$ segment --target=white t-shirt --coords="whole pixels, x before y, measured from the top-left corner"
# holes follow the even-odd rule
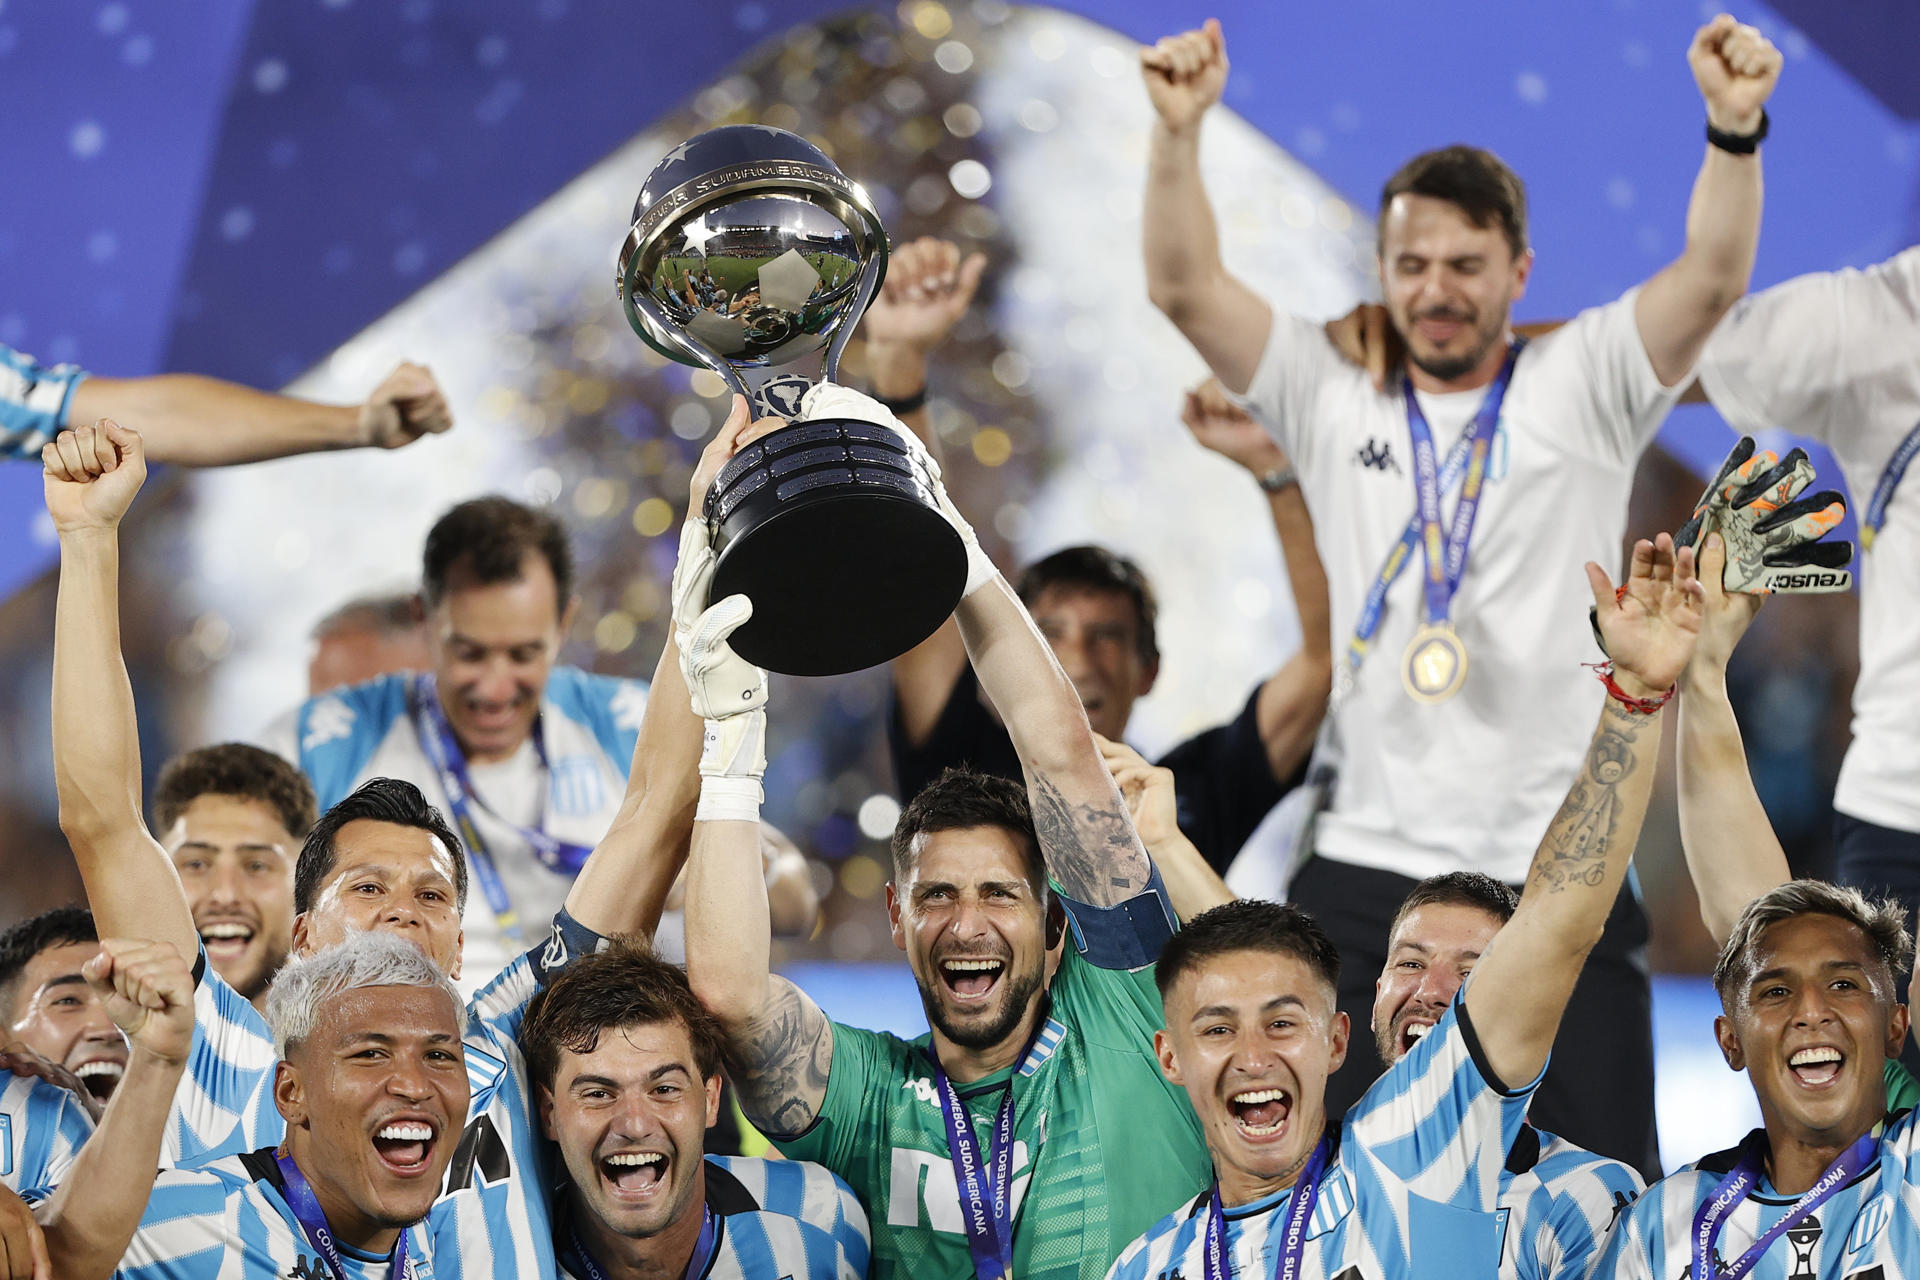
[[[1920,423],[1920,246],[1864,271],[1851,270],[1802,276],[1741,300],[1719,327],[1703,355],[1698,375],[1713,404],[1737,429],[1750,434],[1775,427],[1821,441],[1833,451],[1845,476],[1855,516],[1862,518],[1887,463],[1904,437]],[[1920,595],[1920,466],[1915,466],[1896,490],[1872,547],[1856,563],[1861,586],[1859,675],[1853,695],[1853,737],[1835,790],[1836,809],[1877,825],[1920,833],[1920,625],[1913,608]]]
[[[1589,559],[1616,570],[1635,462],[1680,393],[1661,386],[1637,333],[1632,292],[1527,345],[1503,403],[1468,560],[1451,615],[1470,662],[1463,689],[1447,703],[1414,702],[1402,685],[1403,652],[1423,616],[1423,561],[1417,551],[1389,593],[1384,617],[1353,689],[1333,714],[1340,765],[1332,800],[1315,827],[1315,854],[1417,878],[1467,868],[1519,883],[1585,755],[1605,693],[1581,664],[1601,660],[1587,621],[1592,597],[1582,567]],[[1272,334],[1245,399],[1293,459],[1312,517],[1330,591],[1336,661],[1343,656],[1374,577],[1415,511],[1410,435],[1402,389],[1379,392],[1327,342],[1320,323],[1275,313]],[[1486,392],[1419,396],[1441,457],[1461,436]],[[1442,498],[1442,523],[1451,522],[1458,487]]]

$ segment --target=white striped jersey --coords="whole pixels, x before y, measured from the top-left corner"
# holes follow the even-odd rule
[[[1415,1047],[1383,1074],[1344,1118],[1307,1227],[1301,1280],[1436,1280],[1443,1277],[1484,1280],[1497,1273],[1500,1242],[1497,1215],[1507,1154],[1518,1135],[1536,1080],[1508,1091],[1486,1067],[1463,1004],[1457,1003]],[[1107,1280],[1196,1280],[1203,1276],[1210,1189],[1158,1223],[1121,1254]],[[1226,1213],[1226,1242],[1237,1277],[1271,1277],[1277,1265],[1291,1189]]]
[[[88,374],[69,363],[46,368],[27,355],[0,343],[0,458],[38,459],[41,448],[67,426],[67,411],[74,389]]]
[[[1909,1280],[1920,1275],[1920,1158],[1915,1111],[1907,1111],[1889,1122],[1881,1138],[1878,1163],[1850,1181],[1807,1218],[1774,1241],[1749,1273],[1751,1280]],[[1620,1220],[1595,1272],[1596,1276],[1685,1280],[1691,1262],[1690,1241],[1695,1213],[1739,1162],[1739,1147],[1707,1156],[1652,1185]],[[1799,1197],[1776,1193],[1763,1175],[1750,1195],[1726,1215],[1714,1250],[1721,1266],[1744,1253],[1757,1237],[1782,1218]]]
[[[392,1276],[390,1257],[375,1257],[339,1244],[348,1275],[334,1278],[289,1207],[272,1148],[161,1171],[134,1237],[114,1274],[117,1280],[490,1280],[542,1274],[534,1270],[491,1269],[483,1255],[480,1269],[467,1262],[476,1253],[462,1241],[503,1223],[499,1193],[468,1190],[440,1198],[423,1221],[407,1228],[408,1259],[405,1277]]]
[[[1623,1163],[1594,1154],[1562,1138],[1525,1125],[1509,1151],[1503,1174],[1497,1217],[1502,1232],[1500,1280],[1580,1280],[1590,1274],[1612,1227],[1645,1187],[1637,1172]]]
[[[63,1179],[78,1149],[93,1132],[93,1121],[82,1103],[68,1090],[34,1077],[5,1077],[0,1093],[0,1184],[15,1192],[56,1185]]]
[[[867,1273],[870,1244],[868,1217],[849,1185],[822,1166],[811,1162],[712,1156],[706,1157],[706,1203],[718,1220],[715,1253],[704,1280],[863,1280]],[[585,1280],[586,1273],[565,1240],[558,1249],[561,1280]]]
[[[469,1116],[448,1172],[447,1190],[484,1193],[462,1216],[461,1241],[467,1275],[552,1275],[551,1231],[541,1137],[531,1106],[532,1091],[516,1039],[527,1006],[546,975],[557,971],[567,960],[566,945],[552,942],[522,955],[468,1004],[469,1025],[463,1048],[471,1090]],[[257,1011],[208,968],[196,993],[195,1043],[170,1123],[169,1143],[204,1142],[201,1152],[176,1162],[191,1167],[279,1144],[285,1126],[272,1102],[273,1050],[270,1032]]]

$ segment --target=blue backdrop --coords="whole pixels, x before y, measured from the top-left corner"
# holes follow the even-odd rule
[[[116,375],[184,368],[271,387],[287,381],[673,106],[721,76],[744,51],[792,25],[855,7],[823,0],[703,4],[564,0],[146,0],[0,0],[0,162],[11,196],[0,207],[0,341]],[[1700,157],[1701,110],[1682,58],[1692,27],[1713,9],[1637,0],[1554,7],[1504,0],[1462,7],[1393,0],[1338,7],[1236,0],[1183,12],[1161,0],[1064,4],[1143,41],[1215,13],[1225,22],[1234,65],[1227,102],[1362,205],[1401,158],[1430,145],[1468,139],[1497,149],[1529,180],[1539,263],[1525,313],[1556,316],[1616,294],[1678,251],[1687,187]],[[1768,31],[1788,56],[1767,154],[1771,183],[1757,284],[1806,270],[1869,263],[1919,239],[1920,87],[1900,55],[1920,45],[1920,13],[1896,0],[1733,6]],[[25,466],[0,468],[0,595],[49,564],[51,550],[34,537],[38,477]],[[909,0],[887,14],[931,19],[924,0]]]

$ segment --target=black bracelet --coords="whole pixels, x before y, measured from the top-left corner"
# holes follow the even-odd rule
[[[884,407],[897,417],[903,417],[923,408],[927,401],[928,387],[923,383],[922,387],[911,395],[898,399],[891,399],[876,394],[875,399]]]
[[[1716,129],[1709,120],[1706,132],[1708,144],[1729,153],[1739,155],[1749,155],[1757,152],[1760,143],[1768,136],[1770,122],[1766,112],[1762,107],[1759,125],[1751,134],[1732,134]]]

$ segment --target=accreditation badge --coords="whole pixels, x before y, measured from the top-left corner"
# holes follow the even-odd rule
[[[1468,670],[1468,657],[1464,645],[1452,627],[1445,624],[1426,624],[1418,629],[1406,649],[1403,661],[1403,681],[1409,696],[1422,703],[1437,704],[1451,699],[1463,685]]]

